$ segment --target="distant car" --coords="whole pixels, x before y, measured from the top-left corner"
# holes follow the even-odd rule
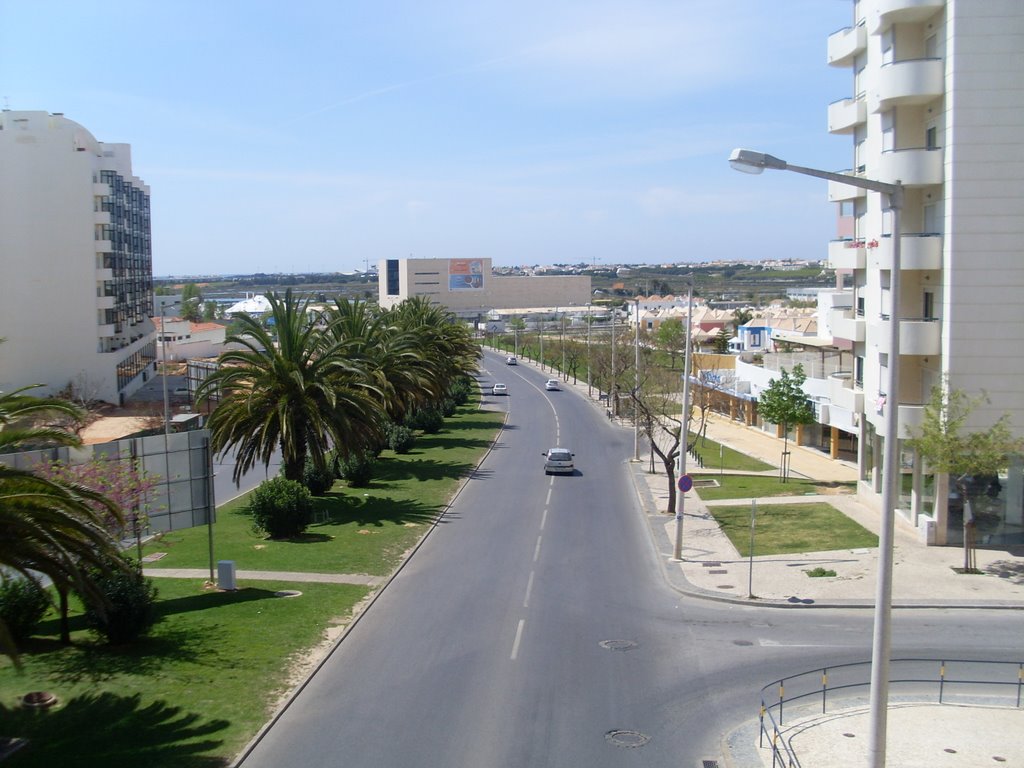
[[[551,379],[553,380],[547,380],[545,384],[545,389],[548,391],[556,391],[560,389],[558,380]]]
[[[184,396],[188,396],[190,393],[188,387],[176,387],[172,390],[174,395]]]
[[[506,359],[506,365],[517,365],[517,358],[514,356],[508,356]]]
[[[541,455],[545,455],[544,469],[546,475],[553,474],[574,474],[574,465],[573,460],[574,454],[567,449],[561,448],[552,448]]]
[[[492,387],[492,395],[507,395],[508,393],[506,384],[502,383],[495,383]]]

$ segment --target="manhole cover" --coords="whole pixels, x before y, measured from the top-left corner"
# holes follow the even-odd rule
[[[728,573],[728,569],[710,569],[706,572],[711,575],[722,575]]]
[[[638,644],[634,641],[628,640],[605,640],[599,642],[599,646],[605,649],[623,651],[636,648]]]
[[[606,740],[611,744],[619,747],[628,748],[634,748],[643,746],[650,741],[650,736],[634,730],[624,730],[618,729],[607,732],[605,736]]]
[[[728,584],[720,584],[716,586],[716,588],[721,589],[735,589],[734,585]]]
[[[284,598],[297,597],[302,595],[302,592],[297,590],[282,590],[274,593],[274,597],[282,597]]]
[[[732,644],[739,646],[752,646],[754,642],[745,640],[734,640]]]

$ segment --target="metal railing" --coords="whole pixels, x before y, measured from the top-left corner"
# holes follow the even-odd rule
[[[904,658],[890,660],[890,694],[902,688],[901,700],[941,704],[961,704],[975,702],[984,695],[985,705],[1020,709],[1024,700],[1024,662],[1012,662],[946,659]],[[800,768],[800,762],[782,731],[785,708],[797,702],[820,698],[822,714],[827,714],[830,702],[834,706],[845,701],[849,691],[870,687],[871,661],[865,661],[816,669],[771,682],[761,689],[759,746],[764,747],[766,736],[770,743],[773,767]]]

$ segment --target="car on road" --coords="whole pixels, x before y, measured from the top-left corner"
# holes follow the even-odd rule
[[[514,356],[510,356],[506,357],[506,365],[517,365],[517,358]]]
[[[508,395],[507,385],[503,383],[495,383],[492,387],[492,395]]]
[[[558,380],[551,379],[546,381],[545,386],[545,390],[550,391],[559,391],[560,387]]]
[[[567,449],[557,447],[550,449],[542,454],[545,456],[544,469],[546,475],[553,474],[574,474],[574,464],[573,460],[574,454]]]
[[[174,388],[172,394],[178,396],[188,396],[190,393],[188,387],[180,386]]]

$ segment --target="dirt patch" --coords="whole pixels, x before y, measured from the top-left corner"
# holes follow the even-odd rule
[[[160,415],[123,415],[121,416],[100,416],[83,428],[80,434],[84,444],[89,445],[113,441],[144,430],[159,427],[163,421]]]

